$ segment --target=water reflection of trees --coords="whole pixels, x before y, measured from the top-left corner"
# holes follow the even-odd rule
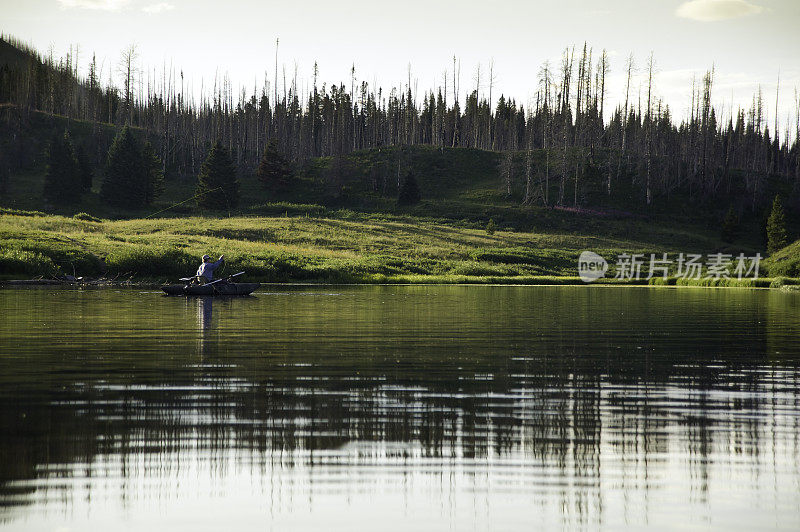
[[[797,418],[783,415],[797,406],[798,372],[790,359],[786,371],[766,364],[765,326],[755,323],[749,333],[732,338],[729,330],[709,324],[697,331],[696,315],[671,317],[667,327],[623,331],[578,308],[569,323],[530,323],[501,332],[467,331],[461,336],[422,339],[385,330],[360,344],[351,324],[365,322],[347,315],[333,326],[314,326],[301,335],[287,322],[284,334],[251,342],[260,332],[246,327],[225,328],[231,311],[244,312],[235,303],[191,301],[189,309],[196,311],[196,331],[153,360],[158,337],[136,343],[135,351],[109,342],[102,348],[119,354],[120,359],[87,372],[68,349],[42,353],[0,391],[0,495],[9,506],[30,502],[36,482],[23,489],[11,481],[71,476],[177,474],[182,461],[149,460],[167,454],[183,455],[187,460],[200,454],[223,469],[226,451],[241,450],[257,465],[277,460],[288,466],[327,463],[377,465],[414,454],[443,463],[488,464],[491,457],[505,457],[544,467],[556,477],[573,479],[560,493],[564,510],[580,523],[604,504],[603,466],[611,467],[631,505],[640,504],[672,452],[686,457],[695,496],[703,499],[714,459],[734,453],[757,458],[778,454],[776,435],[795,434],[793,461],[797,467]],[[39,382],[30,382],[29,372],[51,365],[62,370]],[[406,317],[405,327],[427,327],[435,316]],[[352,442],[362,443],[358,455],[347,454]],[[406,444],[395,451],[386,451],[387,444]],[[112,455],[119,460],[97,461]]]

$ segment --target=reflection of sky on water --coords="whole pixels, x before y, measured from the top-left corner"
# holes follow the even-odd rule
[[[126,528],[259,529],[358,530],[423,528],[469,530],[575,527],[712,526],[719,528],[798,528],[800,452],[795,302],[781,295],[740,292],[724,307],[713,292],[585,291],[537,289],[470,289],[414,288],[350,289],[335,297],[263,296],[252,300],[164,299],[122,325],[97,317],[105,336],[94,348],[79,341],[23,346],[0,367],[0,453],[15,460],[0,466],[0,496],[8,506],[0,515],[12,527],[30,531],[64,521],[75,530],[102,524],[109,530]],[[60,332],[57,309],[42,309],[34,315]],[[32,384],[28,377],[35,368],[45,378]],[[137,330],[118,344],[119,330]],[[599,318],[590,311],[600,304],[604,312]],[[9,394],[9,385],[28,393]],[[88,302],[87,312],[103,301]]]
[[[546,528],[604,524],[614,529],[645,523],[712,523],[716,526],[753,529],[763,526],[796,524],[797,438],[780,414],[758,414],[761,426],[732,418],[725,393],[706,404],[701,397],[669,407],[670,386],[654,386],[647,390],[605,385],[574,403],[578,391],[566,387],[542,397],[539,390],[492,398],[494,414],[485,412],[469,421],[470,413],[427,403],[417,392],[394,389],[376,397],[360,396],[363,406],[344,415],[348,427],[331,427],[329,417],[305,406],[298,397],[336,395],[325,389],[272,390],[273,398],[282,395],[295,398],[262,414],[252,407],[249,418],[237,412],[245,395],[265,395],[270,392],[246,382],[229,382],[226,393],[215,393],[212,385],[186,389],[124,390],[131,397],[182,395],[187,403],[207,403],[207,408],[180,411],[179,419],[154,403],[135,417],[151,418],[152,429],[121,443],[109,454],[101,453],[87,466],[38,468],[39,483],[49,487],[26,512],[26,523],[47,522],[66,504],[75,516],[90,515],[93,521],[105,513],[112,522],[120,515],[135,514],[138,523],[167,523],[213,529],[223,514],[246,529],[333,523],[330,529],[370,529],[370,523],[387,523],[382,529],[399,530],[414,524],[446,522],[459,530],[509,529],[537,523]],[[369,425],[373,439],[354,441],[357,425]],[[763,400],[778,405],[790,400],[787,394],[765,394]],[[451,421],[431,428],[426,421],[437,411]],[[704,407],[711,413],[709,421],[688,419],[689,412],[698,415]],[[462,400],[489,406],[480,398],[469,396]],[[771,514],[752,512],[754,504]],[[427,429],[438,433],[438,437],[423,434]],[[352,526],[356,515],[363,526]]]

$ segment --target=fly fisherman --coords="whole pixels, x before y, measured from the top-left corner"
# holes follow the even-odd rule
[[[206,254],[202,258],[202,263],[198,269],[196,275],[194,282],[198,284],[206,284],[212,281],[214,271],[224,263],[224,255],[221,255],[217,261],[212,262],[210,256]]]

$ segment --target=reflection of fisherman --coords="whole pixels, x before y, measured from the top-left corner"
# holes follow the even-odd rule
[[[198,298],[198,319],[201,330],[205,331],[206,330],[212,328],[213,306],[213,298],[208,297]]]
[[[198,269],[195,277],[194,282],[198,284],[206,284],[212,281],[214,271],[224,263],[224,255],[221,255],[217,261],[212,262],[210,256],[206,254],[202,258],[202,263]]]
[[[197,348],[197,353],[200,359],[200,363],[204,363],[207,356],[215,352],[216,341],[212,331],[214,327],[213,322],[213,297],[199,297],[197,300],[197,321],[198,325]]]

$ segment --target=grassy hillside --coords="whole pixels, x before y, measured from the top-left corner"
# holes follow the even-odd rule
[[[139,278],[166,279],[192,273],[203,253],[227,255],[229,271],[246,269],[251,277],[266,281],[384,281],[432,275],[442,280],[456,280],[460,277],[490,276],[510,282],[523,277],[576,275],[577,254],[588,248],[610,257],[624,251],[649,252],[672,251],[664,242],[678,240],[689,249],[704,252],[715,248],[716,241],[707,235],[674,232],[637,221],[632,229],[641,228],[640,234],[658,237],[653,240],[597,235],[590,232],[517,232],[499,231],[491,235],[483,229],[457,226],[430,219],[381,215],[362,215],[340,210],[326,216],[202,218],[198,217],[102,221],[32,213],[0,214],[0,239],[5,244],[0,252],[0,276],[56,275],[60,272],[81,275],[134,275]]]
[[[497,170],[497,153],[463,148],[439,149],[430,147],[391,147],[350,154],[345,161],[344,177],[333,179],[330,168],[335,163],[329,158],[315,159],[304,165],[285,189],[267,191],[252,173],[242,172],[240,176],[241,203],[233,212],[212,212],[199,209],[192,198],[195,193],[195,179],[172,177],[166,180],[165,192],[153,205],[141,210],[119,210],[104,204],[98,195],[102,178],[102,166],[96,166],[93,190],[82,197],[80,203],[67,207],[46,206],[41,194],[46,169],[42,155],[31,169],[12,173],[5,193],[0,198],[0,207],[16,210],[29,210],[69,216],[82,212],[104,219],[126,219],[152,217],[206,216],[328,216],[334,212],[345,210],[369,214],[426,218],[461,227],[484,228],[490,219],[501,229],[515,231],[580,233],[673,245],[673,251],[683,251],[684,235],[701,234],[706,241],[702,247],[715,249],[724,246],[719,240],[719,213],[694,209],[684,203],[674,209],[655,209],[648,214],[616,208],[560,209],[521,205],[522,185],[518,182],[509,198]],[[413,207],[398,207],[396,203],[398,165],[402,173],[409,168],[415,172],[424,198]],[[745,220],[738,240],[728,247],[747,250],[761,247],[760,222]],[[77,127],[71,130],[76,143],[80,141],[82,129]]]
[[[300,165],[290,185],[281,190],[267,190],[256,180],[253,168],[240,168],[241,202],[237,211],[222,214],[269,215],[283,213],[275,210],[275,203],[314,204],[327,208],[444,218],[451,220],[486,223],[491,217],[499,226],[521,230],[576,230],[582,221],[547,214],[545,209],[521,208],[524,192],[525,154],[521,152],[514,156],[514,173],[510,193],[498,172],[499,154],[470,148],[439,148],[420,146],[390,146],[352,153],[338,160],[328,157],[312,159]],[[38,210],[67,215],[84,212],[103,218],[131,218],[148,216],[168,208],[164,215],[220,215],[199,210],[190,199],[194,194],[196,176],[167,175],[166,191],[151,207],[138,211],[119,211],[101,203],[98,196],[107,149],[116,134],[116,128],[109,124],[81,121],[35,111],[24,117],[15,106],[0,107],[0,155],[7,153],[9,159],[22,161],[22,167],[11,169],[6,192],[0,194],[0,207],[25,210]],[[605,193],[605,178],[601,173],[587,172],[582,181],[579,204],[597,211],[667,220],[672,224],[718,229],[729,204],[697,206],[678,193],[667,197],[658,197],[648,208],[635,191],[626,189],[630,180],[620,179],[611,198]],[[73,143],[87,148],[95,171],[94,188],[79,204],[66,208],[49,208],[40,196],[46,167],[46,152],[49,140],[69,129]],[[399,209],[396,205],[399,181],[408,169],[414,172],[421,189],[423,201],[413,208]],[[748,218],[742,220],[741,245],[760,246],[761,213],[747,213]],[[561,155],[551,154],[552,174],[550,194],[552,204],[558,192],[557,161]],[[543,168],[546,157],[545,150],[533,150],[534,168]],[[565,205],[572,205],[572,190],[565,190]],[[137,129],[134,133],[144,140],[148,133]],[[24,153],[8,154],[10,148]]]
[[[94,220],[86,214],[73,217],[9,211],[0,215],[0,276],[7,278],[72,274],[80,276],[114,275],[163,281],[193,273],[203,253],[227,255],[227,272],[246,270],[250,278],[271,282],[308,281],[335,282],[538,282],[544,276],[576,276],[577,255],[587,248],[611,259],[620,253],[675,252],[676,248],[705,254],[721,248],[711,233],[681,231],[643,221],[606,221],[602,235],[587,224],[586,229],[568,232],[498,231],[489,235],[485,229],[468,225],[462,226],[433,219],[380,214],[359,214],[345,210],[328,212],[324,217],[310,214],[283,217],[242,217],[220,218],[195,217],[118,220]],[[636,239],[621,235],[636,234]]]
[[[800,240],[799,240],[774,253],[763,264],[772,276],[795,277],[800,277]]]

